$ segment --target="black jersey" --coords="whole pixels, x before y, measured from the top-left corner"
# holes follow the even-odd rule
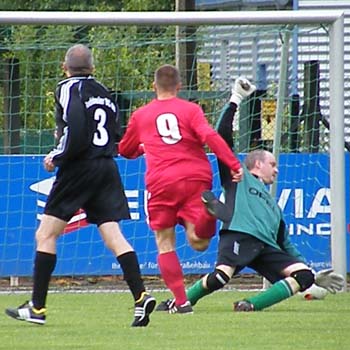
[[[57,87],[55,99],[56,101],[56,135],[58,142],[57,147],[50,153],[56,166],[61,166],[72,161],[94,159],[104,157],[113,157],[119,129],[118,112],[118,107],[108,90],[91,76],[80,76],[78,77],[71,77],[60,82]]]

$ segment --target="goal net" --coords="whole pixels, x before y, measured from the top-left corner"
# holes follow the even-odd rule
[[[54,147],[54,93],[57,82],[63,78],[61,65],[65,52],[72,44],[83,43],[91,47],[95,58],[96,78],[113,92],[119,104],[121,121],[126,125],[130,113],[153,97],[151,86],[155,69],[164,63],[175,64],[180,68],[184,87],[181,96],[200,103],[213,126],[229,96],[232,83],[239,76],[245,76],[257,85],[257,92],[242,104],[234,126],[235,149],[241,158],[250,150],[261,147],[273,151],[277,156],[279,168],[277,185],[272,190],[283,211],[292,240],[308,261],[316,270],[334,265],[343,274],[347,269],[344,258],[345,220],[344,195],[348,198],[343,177],[345,160],[349,169],[349,157],[344,159],[344,137],[342,68],[334,64],[334,52],[342,54],[342,44],[337,44],[331,34],[336,30],[342,35],[342,28],[335,25],[339,13],[322,14],[315,21],[315,14],[305,14],[300,18],[293,14],[296,20],[280,19],[277,13],[263,14],[252,19],[250,13],[231,13],[233,19],[222,21],[217,13],[206,13],[202,21],[198,22],[178,16],[178,23],[171,21],[173,14],[159,13],[152,18],[141,13],[139,19],[125,15],[122,21],[111,14],[98,14],[65,21],[64,16],[58,17],[32,16],[30,21],[15,17],[1,17],[0,24],[1,55],[0,60],[1,81],[0,140],[0,276],[31,276],[34,250],[34,233],[38,225],[54,176],[41,168],[44,155]],[[95,227],[87,224],[84,211],[78,211],[58,242],[58,261],[55,274],[68,276],[121,274],[121,270],[112,254],[106,249]],[[128,160],[117,158],[129,203],[132,219],[122,223],[122,229],[138,254],[143,274],[159,275],[154,237],[147,225],[145,207],[147,196],[143,180],[145,169],[144,159]],[[183,230],[179,226],[177,234],[177,249],[185,274],[201,274],[213,270],[216,258],[217,238],[213,239],[207,251],[200,253],[193,251],[186,242]],[[212,154],[208,154],[214,171],[214,190],[219,196],[221,192],[216,161]],[[334,260],[334,249],[338,258]]]

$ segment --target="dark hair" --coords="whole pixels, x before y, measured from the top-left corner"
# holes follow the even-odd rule
[[[157,87],[161,89],[161,90],[170,91],[174,90],[181,80],[179,70],[174,66],[167,64],[158,68],[155,73],[154,78],[155,83]]]

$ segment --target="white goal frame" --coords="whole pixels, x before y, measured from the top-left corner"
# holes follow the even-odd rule
[[[346,241],[345,202],[345,166],[344,143],[344,12],[337,10],[302,10],[298,11],[266,11],[184,12],[62,12],[0,11],[0,25],[17,25],[21,24],[32,25],[121,25],[243,25],[265,25],[288,24],[292,25],[303,24],[328,24],[330,29],[329,34],[330,51],[329,56],[329,74],[330,94],[329,98],[330,130],[330,158],[331,220],[331,244],[332,266],[336,272],[346,277],[347,273]]]

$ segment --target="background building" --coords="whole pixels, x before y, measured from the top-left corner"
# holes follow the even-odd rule
[[[212,82],[218,89],[227,89],[233,77],[244,75],[251,79],[263,89],[267,89],[271,95],[275,95],[279,76],[281,51],[281,32],[272,27],[267,31],[259,31],[258,27],[251,26],[240,31],[235,30],[231,32],[225,27],[217,27],[213,29],[202,53],[199,57],[202,62],[206,62],[211,66]],[[299,95],[301,110],[303,105],[305,64],[316,61],[319,66],[319,97],[320,111],[326,123],[329,116],[329,93],[328,89],[329,71],[329,60],[328,56],[329,46],[327,28],[320,26],[309,30],[295,29],[291,35],[291,40],[288,65],[289,79],[288,83],[289,95]],[[345,62],[344,67],[345,72],[344,83],[345,142],[350,142],[350,1],[334,0],[234,0],[228,1],[196,0],[196,9],[203,10],[240,10],[244,11],[271,10],[340,10],[344,11],[345,17],[344,58]],[[325,138],[327,135],[327,128],[323,126],[323,131]]]

